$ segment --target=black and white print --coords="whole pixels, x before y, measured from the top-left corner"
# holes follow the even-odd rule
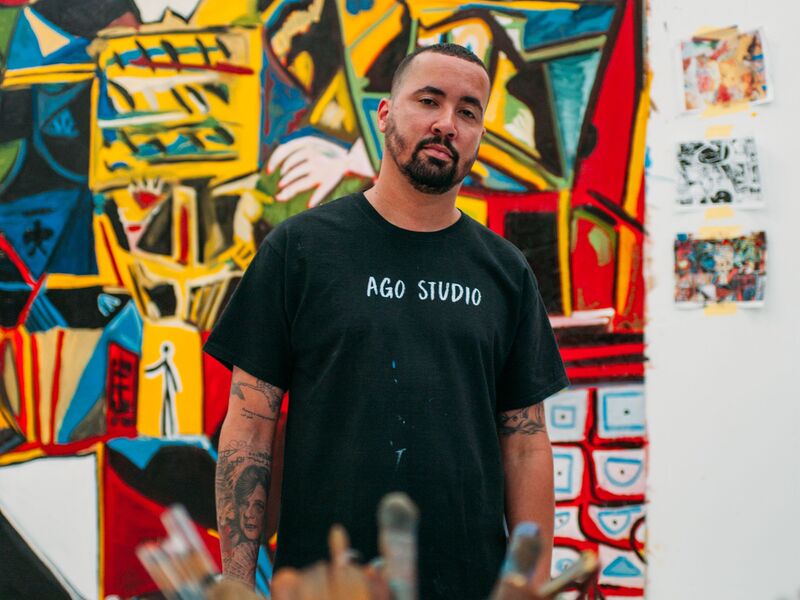
[[[753,137],[739,138],[693,141],[680,143],[678,149],[678,189],[677,202],[679,207],[686,209],[725,205],[740,207],[762,207],[760,175],[755,141]]]

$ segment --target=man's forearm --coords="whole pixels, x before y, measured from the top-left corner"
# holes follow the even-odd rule
[[[257,521],[255,540],[242,535],[239,514],[240,509],[237,505],[236,490],[239,479],[247,467],[255,467],[263,478],[264,489],[268,491],[271,475],[272,456],[270,452],[240,440],[223,441],[221,436],[216,473],[215,491],[216,495],[217,518],[224,575],[238,579],[251,586],[255,584],[255,571],[260,542],[264,524],[263,516]]]
[[[221,429],[215,483],[217,518],[224,575],[237,579],[252,587],[255,582],[255,572],[259,548],[266,518],[267,497],[272,471],[272,444],[283,391],[254,377],[239,369],[234,369],[227,415]]]
[[[510,532],[521,521],[533,521],[540,527],[542,543],[542,553],[533,579],[537,586],[549,580],[552,554],[555,509],[552,450],[546,430],[542,403],[517,411],[510,411],[501,415],[499,431],[504,463],[506,500],[506,517]]]

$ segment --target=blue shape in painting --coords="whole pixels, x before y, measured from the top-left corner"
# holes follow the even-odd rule
[[[559,511],[557,510],[555,514],[554,521],[554,529],[557,531],[565,527],[569,523],[571,519],[571,515],[569,511]]]
[[[574,564],[574,560],[567,558],[563,558],[558,560],[554,564],[554,568],[558,573],[562,573]]]
[[[611,483],[620,487],[629,487],[633,485],[639,477],[643,469],[643,464],[641,460],[616,457],[611,457],[606,462],[604,466],[604,471],[606,476]]]
[[[123,302],[117,297],[104,293],[100,293],[97,298],[97,304],[99,312],[104,316],[107,317]]]
[[[551,412],[551,417],[547,424],[558,429],[570,429],[575,427],[576,423],[576,415],[577,409],[573,406],[553,406]]]
[[[641,507],[636,506],[632,507],[627,507],[619,509],[605,509],[598,511],[597,515],[599,524],[602,530],[608,535],[612,536],[617,535],[626,530],[631,523],[634,517],[643,512]]]
[[[364,118],[363,124],[367,124],[367,131],[364,135],[368,135],[377,153],[377,161],[382,160],[382,154],[383,150],[382,145],[383,139],[383,135],[377,127],[377,111],[380,101],[380,97],[364,97],[361,102],[362,114]],[[375,165],[375,157],[371,157],[373,160],[373,165]],[[366,148],[370,148],[369,143]]]
[[[260,592],[265,597],[269,597],[269,586],[268,582],[272,579],[273,568],[268,556],[264,544],[260,545],[256,568],[256,590]]]
[[[625,391],[609,391],[601,392],[601,414],[602,418],[601,429],[605,432],[616,432],[634,434],[643,434],[645,429],[644,397],[642,390],[627,390]]]
[[[551,85],[553,92],[560,136],[563,148],[566,171],[571,174],[574,167],[581,132],[590,96],[595,80],[600,57],[599,51],[552,60],[548,64]]]
[[[562,454],[554,451],[554,457],[555,479],[554,478],[555,491],[561,493],[573,493],[573,475],[574,459],[571,454]]]
[[[356,15],[364,11],[370,10],[374,4],[374,0],[346,0],[346,9],[348,13],[352,15]]]
[[[606,33],[610,26],[616,10],[613,6],[587,5],[575,10],[562,9],[542,11],[519,11],[527,16],[523,37],[524,48],[529,49],[542,45],[560,42],[576,37],[596,33]]]
[[[58,443],[68,443],[74,430],[87,415],[105,390],[105,382],[108,359],[108,346],[112,341],[129,351],[141,356],[142,333],[143,323],[133,303],[129,302],[105,328],[91,357],[85,367],[78,385],[65,415],[57,437]]]
[[[642,571],[628,559],[622,556],[619,556],[607,566],[603,569],[602,574],[611,577],[619,577],[630,578],[642,576]]]
[[[31,306],[29,313],[25,322],[26,329],[31,333],[46,331],[56,327],[60,327],[67,328],[68,324],[44,293],[41,288]]]
[[[48,84],[33,86],[34,110],[33,143],[37,150],[55,172],[67,179],[79,183],[85,183],[89,177],[83,172],[74,172],[63,166],[52,154],[45,141],[43,134],[47,134],[51,129],[51,120],[65,110],[74,99],[91,84],[86,82],[81,82],[73,84]],[[77,130],[74,135],[77,137]]]
[[[287,133],[291,124],[296,118],[299,112],[308,106],[307,102],[302,91],[296,87],[285,83],[272,67],[268,65],[266,75],[269,81],[268,129],[264,138],[265,145],[270,146],[278,143]]]
[[[58,64],[72,64],[89,63],[93,60],[88,56],[86,49],[89,43],[86,39],[74,36],[61,29],[37,13],[30,7],[25,7],[17,20],[7,56],[8,60],[7,68],[10,70],[37,67]],[[28,15],[37,20],[53,31],[55,35],[66,38],[67,43],[47,55],[43,55],[38,39],[28,20]]]
[[[71,139],[77,138],[79,134],[77,130],[74,118],[67,107],[55,115],[50,121],[46,123],[42,129],[44,133],[52,137]]]
[[[96,259],[92,226],[92,206],[90,192],[85,187],[47,191],[5,204],[0,204],[0,221],[3,225],[3,233],[30,271],[33,278],[38,279],[44,272],[83,275],[97,273]]]
[[[206,438],[201,436],[192,437],[188,436],[170,440],[145,436],[135,438],[115,438],[108,441],[107,445],[112,449],[122,454],[140,469],[145,470],[151,459],[161,448],[171,446],[193,446],[208,451],[212,448]]]

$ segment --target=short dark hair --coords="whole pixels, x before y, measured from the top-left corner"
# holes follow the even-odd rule
[[[406,56],[400,63],[396,69],[392,78],[391,87],[391,95],[393,95],[400,84],[405,73],[413,60],[422,53],[431,52],[455,57],[472,63],[478,65],[489,75],[488,71],[482,60],[466,47],[457,44],[449,43],[439,43],[434,45],[421,47]]]

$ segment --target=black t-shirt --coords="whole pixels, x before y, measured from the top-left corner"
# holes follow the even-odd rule
[[[535,404],[569,384],[531,269],[516,247],[464,214],[446,230],[413,233],[385,221],[361,194],[350,195],[291,218],[269,233],[207,342],[205,350],[228,366],[235,365],[262,380],[290,392],[276,566],[304,566],[327,556],[326,532],[334,522],[346,526],[354,546],[367,560],[377,555],[376,507],[386,492],[405,490],[420,508],[419,547],[420,596],[423,600],[487,598],[504,555],[504,482],[496,413]]]

